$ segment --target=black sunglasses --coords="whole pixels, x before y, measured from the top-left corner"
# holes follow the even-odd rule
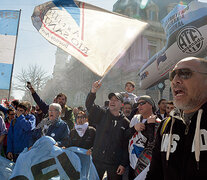
[[[179,78],[183,79],[187,80],[185,79],[190,79],[192,76],[193,72],[196,72],[202,74],[207,74],[207,73],[203,72],[194,71],[187,68],[182,68],[184,69],[179,69],[172,71],[169,73],[169,78],[171,82],[174,78],[176,74],[177,74]]]
[[[147,103],[146,101],[141,101],[143,102],[139,102],[138,101],[137,106],[141,105],[141,106]]]

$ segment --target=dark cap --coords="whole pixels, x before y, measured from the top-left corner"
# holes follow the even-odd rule
[[[123,97],[120,93],[116,92],[118,93],[110,93],[108,96],[109,101],[114,95],[118,100],[120,100],[122,103],[123,101]]]
[[[154,101],[151,97],[147,95],[143,95],[142,97],[141,95],[138,101],[143,100],[147,102],[152,105],[152,109],[154,113],[156,110],[155,102]]]

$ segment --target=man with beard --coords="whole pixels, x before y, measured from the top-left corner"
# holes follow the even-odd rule
[[[153,151],[150,169],[147,175],[147,180],[155,179],[164,180],[162,179],[171,180],[176,180],[181,179],[185,180],[190,179],[207,179],[207,175],[206,171],[207,167],[207,91],[207,60],[193,57],[188,57],[178,62],[170,73],[170,78],[172,91],[174,98],[174,104],[176,109],[171,112],[171,116],[163,121],[158,130],[157,134],[155,147]]]
[[[59,93],[55,98],[55,102],[61,105],[62,111],[60,116],[62,120],[66,122],[70,130],[74,127],[75,118],[73,112],[71,108],[66,105],[67,100],[67,96],[65,94],[61,93]],[[35,91],[31,85],[30,83],[28,87],[32,94],[32,96],[34,100],[39,107],[45,115],[46,114],[47,114],[49,109],[49,105],[44,102]]]
[[[130,115],[132,111],[132,104],[129,102],[124,102],[124,104],[122,110],[124,115],[125,115],[130,121],[132,117],[130,117]]]

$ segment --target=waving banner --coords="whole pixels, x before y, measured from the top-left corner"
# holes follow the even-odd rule
[[[16,39],[18,28],[19,21],[20,15],[20,11],[8,10],[0,10],[0,89],[4,89],[8,90],[10,87],[10,83],[12,72],[14,57],[15,51]]]
[[[141,69],[139,72],[139,74],[141,81],[141,88],[144,89],[148,88],[156,84],[160,81],[168,78],[168,73],[175,65],[178,61],[186,57],[192,56],[197,57],[205,57],[207,54],[207,3],[198,2],[193,0],[188,6],[182,5],[178,5],[162,20],[162,24],[164,29],[167,36],[167,43],[165,47],[151,58]]]
[[[32,20],[33,24],[43,37],[53,44],[67,52],[76,58],[99,76],[104,76],[113,66],[130,46],[135,39],[147,25],[146,23],[116,14],[83,2],[81,2],[70,0],[56,0],[42,4],[36,7],[32,16]]]
[[[56,142],[54,139],[48,136],[44,136],[37,140],[29,151],[26,149],[20,154],[18,158],[10,178],[12,180],[16,180],[20,179],[25,180],[53,179],[57,180],[70,179],[79,179],[84,180],[88,179],[99,180],[99,178],[91,157],[85,154],[87,150],[80,148],[75,147],[71,147],[66,149],[58,148],[60,147],[55,146]]]
[[[1,156],[0,157],[0,176],[2,180],[8,180],[11,175],[15,165],[15,163]]]

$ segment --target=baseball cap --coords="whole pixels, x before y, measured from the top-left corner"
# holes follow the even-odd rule
[[[155,102],[154,101],[151,97],[147,95],[143,95],[142,97],[141,95],[138,101],[143,100],[147,102],[152,105],[152,109],[154,113],[156,110]]]
[[[109,101],[114,95],[118,100],[120,100],[122,103],[123,101],[123,97],[120,93],[116,92],[117,93],[110,93],[108,96]]]

